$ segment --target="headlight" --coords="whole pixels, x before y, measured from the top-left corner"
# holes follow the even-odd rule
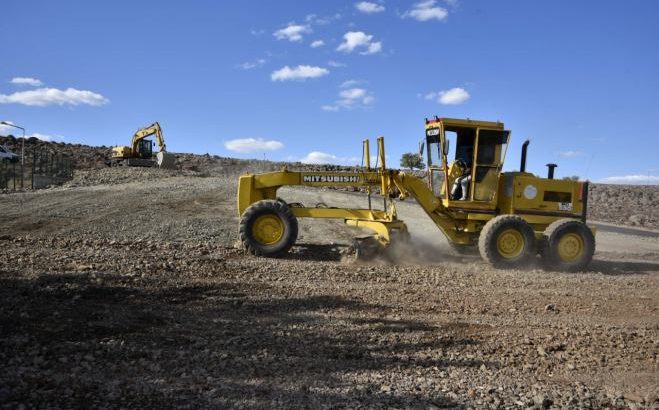
[[[439,135],[440,131],[439,128],[430,128],[432,129],[427,129],[426,134],[428,136],[435,136]]]

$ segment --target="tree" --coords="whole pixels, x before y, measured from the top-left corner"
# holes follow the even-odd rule
[[[415,153],[404,153],[401,158],[400,163],[401,168],[408,168],[411,170],[414,168],[422,169],[426,167],[425,166],[423,159],[419,154]]]

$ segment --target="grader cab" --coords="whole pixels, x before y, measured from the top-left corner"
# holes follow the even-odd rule
[[[344,219],[344,223],[374,231],[373,235],[357,238],[353,245],[356,256],[370,256],[375,252],[384,251],[398,240],[405,240],[410,237],[405,223],[397,218],[395,203],[390,197],[397,195],[400,200],[412,196],[456,250],[478,249],[481,257],[495,266],[505,268],[523,266],[539,253],[547,266],[555,269],[572,271],[583,270],[591,261],[595,247],[594,230],[586,225],[588,183],[553,179],[554,164],[550,164],[548,178],[541,178],[525,171],[528,141],[523,144],[520,172],[502,172],[510,135],[502,123],[436,117],[425,124],[428,172],[426,178],[386,168],[383,137],[378,138],[378,169],[370,168],[369,140],[364,141],[363,152],[366,163],[357,171],[308,172],[283,170],[278,172],[240,176],[238,191],[238,210],[240,217],[240,236],[244,248],[253,255],[278,256],[290,250],[297,237],[297,217]],[[277,197],[277,188],[289,185],[348,187],[363,187],[368,197],[368,209],[291,207]],[[372,209],[371,194],[376,189],[383,200],[383,209]]]

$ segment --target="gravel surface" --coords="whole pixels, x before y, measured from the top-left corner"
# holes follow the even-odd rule
[[[395,263],[354,264],[341,261],[341,255],[354,231],[335,221],[301,221],[299,244],[283,259],[253,258],[236,248],[235,175],[205,177],[206,173],[189,169],[186,175],[150,169],[119,169],[78,177],[66,187],[3,196],[0,205],[0,364],[0,406],[46,408],[449,408],[657,408],[659,373],[659,243],[658,239],[612,234],[598,234],[598,251],[589,273],[568,274],[532,269],[526,271],[494,270],[478,258],[453,256],[437,234],[430,236],[424,219],[414,202],[400,204],[400,212],[417,239],[418,255]],[[337,191],[287,188],[281,192],[285,198],[336,205],[365,201],[362,197]]]

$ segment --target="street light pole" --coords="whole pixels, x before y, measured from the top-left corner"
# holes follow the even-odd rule
[[[24,165],[24,150],[25,134],[25,130],[24,128],[11,123],[6,121],[0,121],[0,124],[20,129],[22,130],[22,136],[21,157],[21,164]]]

